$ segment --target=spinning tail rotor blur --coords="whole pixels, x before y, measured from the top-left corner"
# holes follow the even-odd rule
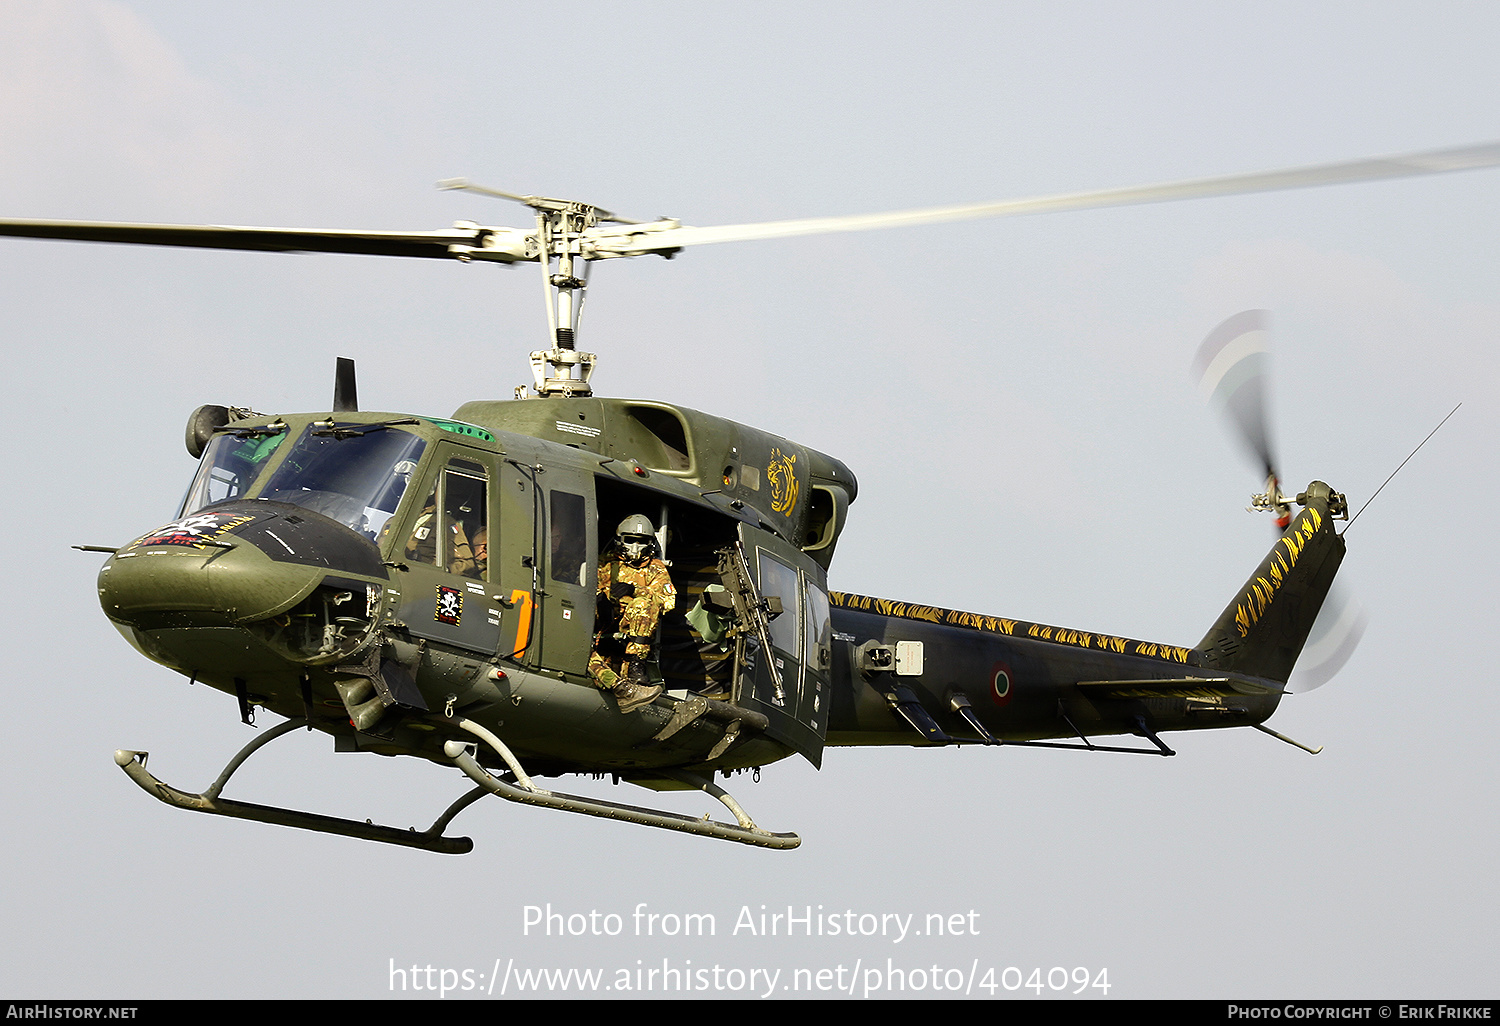
[[[1193,360],[1193,375],[1208,403],[1222,410],[1244,450],[1265,476],[1265,492],[1253,495],[1250,510],[1274,513],[1278,532],[1288,527],[1293,499],[1281,491],[1282,476],[1271,437],[1269,406],[1269,312],[1249,309],[1230,317],[1208,334]],[[1333,679],[1352,654],[1366,630],[1368,617],[1360,604],[1335,583],[1323,606],[1288,684],[1295,694],[1312,690]]]

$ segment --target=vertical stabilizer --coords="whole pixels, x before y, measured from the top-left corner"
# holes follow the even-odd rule
[[[1298,500],[1306,505],[1197,647],[1206,666],[1286,682],[1306,642],[1343,557],[1346,545],[1333,528],[1334,517],[1343,511],[1343,498],[1321,482],[1313,482]]]

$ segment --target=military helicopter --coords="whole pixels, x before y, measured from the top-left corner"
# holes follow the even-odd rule
[[[145,752],[118,750],[115,761],[145,791],[175,807],[453,854],[472,851],[471,839],[445,833],[453,818],[483,796],[772,848],[796,848],[801,838],[760,828],[715,780],[797,755],[820,767],[826,746],[973,744],[1173,755],[1164,732],[1249,726],[1304,748],[1267,727],[1346,552],[1334,521],[1349,518],[1346,497],[1318,480],[1293,497],[1283,493],[1273,468],[1252,506],[1278,515],[1279,538],[1198,644],[1186,647],[829,590],[828,570],[859,485],[840,460],[780,436],[671,403],[594,396],[595,357],[575,344],[593,261],[675,253],[695,245],[1180,199],[1417,175],[1500,165],[1500,143],[1410,155],[1025,200],[698,229],[670,219],[637,223],[586,203],[504,193],[455,179],[442,185],[524,203],[536,216],[531,229],[460,223],[437,231],[391,232],[23,220],[0,220],[0,235],[224,249],[348,253],[538,264],[547,288],[549,347],[529,354],[533,381],[508,399],[467,401],[448,417],[360,411],[353,362],[338,360],[331,409],[295,414],[207,404],[190,414],[184,440],[198,467],[174,520],[121,546],[77,546],[109,554],[97,580],[102,609],[126,640],[149,659],[234,697],[246,724],[264,709],[284,719],[240,750],[203,793],[180,791],[150,773]],[[475,784],[421,832],[223,798],[226,781],[259,747],[302,727],[332,735],[336,751],[414,756],[459,769]],[[662,693],[628,712],[588,672],[601,620],[599,575],[620,521],[644,514],[680,596],[655,635],[649,674]],[[733,824],[550,790],[538,776],[603,775],[658,791],[700,789],[726,805]],[[1131,734],[1145,744],[1097,744],[1097,740]]]

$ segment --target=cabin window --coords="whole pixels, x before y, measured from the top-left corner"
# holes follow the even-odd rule
[[[550,493],[551,514],[550,525],[550,556],[551,578],[558,582],[581,586],[586,584],[587,543],[585,501],[582,496],[553,489]]]
[[[762,597],[779,597],[783,611],[769,622],[769,635],[773,647],[795,658],[802,648],[798,623],[799,603],[799,583],[797,571],[760,551],[760,578],[759,585]]]
[[[831,623],[829,599],[823,590],[809,581],[806,589],[805,648],[804,662],[813,671],[827,671],[831,664]]]

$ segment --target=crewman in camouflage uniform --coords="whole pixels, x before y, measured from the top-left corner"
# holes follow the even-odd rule
[[[655,556],[656,544],[653,525],[647,517],[636,513],[622,521],[618,528],[614,554],[598,568],[599,627],[587,668],[597,687],[613,693],[623,714],[651,703],[663,691],[660,685],[648,685],[646,671],[653,638],[662,614],[675,608],[676,593],[664,562]]]

